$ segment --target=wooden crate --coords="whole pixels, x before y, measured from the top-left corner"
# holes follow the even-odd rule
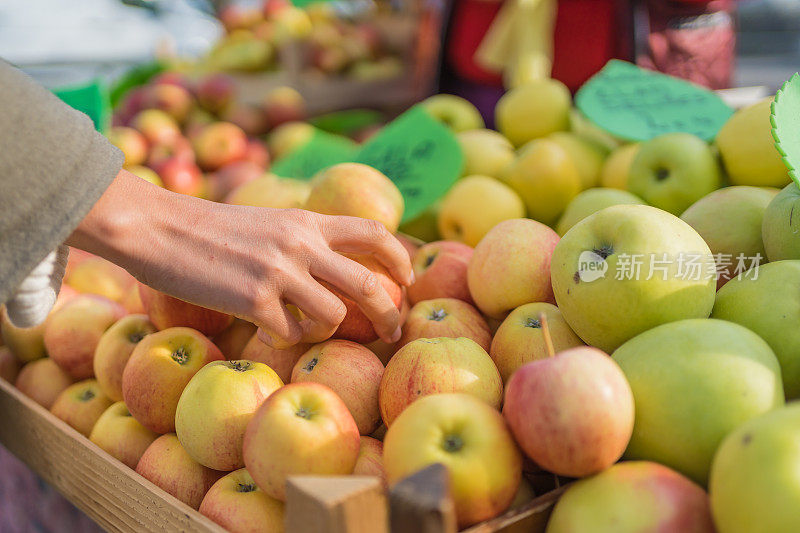
[[[168,531],[187,531],[209,533],[222,533],[223,529],[125,466],[0,378],[0,443],[107,531],[117,532]],[[349,476],[337,477],[297,477],[290,479],[287,488],[286,524],[288,533],[427,533],[454,533],[456,528],[452,502],[449,497],[446,470],[440,465],[434,465],[396,484],[387,496],[378,478]],[[531,533],[543,531],[547,519],[562,490],[557,489],[535,499],[529,504],[466,530],[470,533],[486,533],[520,531]]]

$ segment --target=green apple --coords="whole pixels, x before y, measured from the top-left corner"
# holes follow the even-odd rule
[[[800,475],[800,445],[800,404],[794,403],[744,423],[727,437],[718,449],[711,468],[710,485],[711,508],[719,533],[742,533],[758,531],[773,533],[792,533],[800,531]]]
[[[679,215],[693,203],[721,186],[721,174],[719,166],[708,144],[696,136],[686,133],[670,133],[655,138],[642,144],[632,163],[628,185],[628,189],[642,198],[650,204],[674,214]]]
[[[449,94],[437,94],[426,99],[419,104],[432,116],[447,126],[455,133],[470,130],[481,129],[485,127],[484,121],[477,108],[467,100],[458,96]]]
[[[516,156],[513,145],[499,133],[493,130],[485,129],[476,129],[461,132],[457,134],[457,139],[462,149],[464,156],[464,168],[462,172],[462,176],[477,175],[483,175],[498,178],[502,177],[508,167],[512,163]]]
[[[714,532],[708,496],[702,488],[678,473],[662,465],[645,461],[626,461],[612,466],[599,474],[572,484],[558,501],[547,525],[546,533],[573,533],[580,532],[607,533],[638,533],[653,532],[710,533]]]
[[[645,205],[644,201],[632,193],[622,190],[610,188],[591,188],[580,193],[569,203],[556,226],[557,233],[562,236],[577,223],[590,215],[607,207],[615,205],[625,205],[630,204]]]
[[[627,190],[631,166],[640,147],[640,143],[633,143],[620,146],[612,151],[605,161],[600,175],[599,186],[604,187]]]
[[[787,399],[800,398],[800,331],[797,327],[800,316],[800,260],[788,260],[763,265],[745,275],[733,279],[720,289],[712,313],[712,317],[736,323],[746,327],[761,336],[772,348],[780,363],[784,389]]]
[[[552,79],[538,79],[510,90],[501,97],[495,108],[495,120],[498,130],[516,146],[521,146],[531,140],[546,136],[556,131],[566,131],[569,126],[569,113],[571,105],[571,96],[567,87],[559,81]]]
[[[595,142],[609,150],[614,150],[621,145],[623,141],[611,135],[597,126],[583,115],[579,109],[574,107],[569,110],[569,129],[573,132]]]
[[[636,335],[661,324],[688,318],[705,318],[710,314],[715,296],[714,263],[707,245],[688,224],[660,209],[641,205],[618,205],[606,208],[582,220],[566,233],[555,248],[551,264],[551,276],[556,302],[570,327],[586,342],[609,352]]]
[[[609,150],[601,144],[572,132],[556,132],[548,136],[550,140],[554,141],[566,151],[580,174],[582,189],[587,189],[597,186],[604,161],[609,154]]]
[[[783,189],[771,201],[764,212],[762,226],[762,237],[766,254],[770,261],[777,261],[787,259],[800,259],[800,217],[794,217],[795,207],[800,214],[800,189],[793,181]]]
[[[612,354],[626,375],[633,391],[635,403],[635,420],[633,434],[625,454],[625,458],[651,460],[673,468],[701,484],[706,485],[713,456],[722,439],[744,422],[783,405],[784,399],[779,363],[768,344],[752,331],[733,323],[715,319],[692,319],[661,325],[631,339]]]
[[[736,270],[738,259],[765,258],[765,252],[761,234],[762,220],[765,210],[772,199],[777,193],[777,189],[743,186],[733,186],[714,191],[692,204],[680,217],[696,230],[709,246],[718,264],[719,280],[717,286],[721,286],[728,280],[738,274]]]

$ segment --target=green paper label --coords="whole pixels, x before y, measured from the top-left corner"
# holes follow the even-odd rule
[[[301,179],[310,179],[318,172],[323,169],[336,164],[353,161],[360,147],[355,142],[347,138],[317,130],[307,143],[275,162],[269,170],[280,176]]]
[[[106,131],[109,125],[111,112],[108,92],[102,81],[95,80],[85,85],[59,88],[53,90],[53,93],[65,103],[77,110],[84,113],[90,117],[94,124],[96,129],[102,133]]]
[[[782,87],[776,94],[771,106],[771,114],[770,118],[775,146],[782,156],[782,160],[788,169],[790,177],[800,188],[800,177],[797,173],[797,169],[800,168],[800,74],[795,73]]]
[[[462,151],[453,133],[444,125],[432,117],[421,107],[415,106],[396,119],[365,144],[354,161],[372,166],[387,175],[397,186],[403,195],[405,206],[403,221],[411,220],[446,193],[461,174],[464,162]]]
[[[691,133],[707,141],[712,141],[722,126],[734,112],[713,92],[689,82],[656,72],[645,70],[625,61],[611,60],[577,92],[575,99],[576,107],[593,123],[610,134],[627,141],[645,141],[666,133],[681,132]]]

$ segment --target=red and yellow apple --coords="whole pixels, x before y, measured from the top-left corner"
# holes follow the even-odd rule
[[[224,355],[227,360],[250,359],[241,356],[244,349],[248,342],[256,333],[257,329],[255,325],[247,321],[241,319],[235,318],[233,322],[224,330],[213,337],[212,340]]]
[[[146,109],[136,114],[131,120],[132,127],[140,132],[150,144],[169,143],[182,135],[178,124],[170,115],[163,111],[156,109]]]
[[[122,318],[107,330],[103,334],[98,341],[93,360],[94,375],[104,393],[114,401],[122,401],[122,375],[132,352],[138,343],[146,336],[157,331],[146,315],[129,315]]]
[[[368,476],[374,476],[380,478],[383,484],[387,485],[386,474],[383,464],[383,443],[375,438],[368,436],[360,436],[360,445],[358,457],[353,471],[353,475]]]
[[[11,352],[20,362],[24,363],[36,360],[45,357],[47,354],[45,349],[43,335],[44,337],[45,323],[29,328],[20,328],[15,326],[10,320],[4,306],[0,308],[0,333],[6,346]]]
[[[232,123],[224,122],[217,122],[204,127],[197,135],[192,142],[197,158],[198,163],[204,170],[216,170],[227,164],[243,159],[247,149],[248,138],[242,129]]]
[[[208,490],[199,507],[199,512],[232,533],[248,533],[257,531],[267,533],[284,533],[284,503],[269,496],[258,487],[246,469],[243,468],[232,472],[222,477]]]
[[[474,341],[483,349],[488,352],[492,339],[492,335],[490,329],[482,315],[468,303],[452,298],[438,298],[430,300],[421,301],[412,307],[403,326],[401,339],[397,344],[398,349],[413,341],[418,339],[444,337],[456,338],[465,337]]]
[[[284,384],[291,382],[292,371],[299,358],[311,348],[311,344],[300,343],[285,349],[276,349],[264,343],[254,334],[250,339],[241,354],[240,358],[265,364],[275,371]]]
[[[305,100],[301,94],[292,87],[282,86],[271,90],[266,96],[263,103],[263,110],[270,128],[274,128],[288,122],[302,121],[307,117],[307,113]]]
[[[10,383],[14,383],[18,375],[22,365],[21,364],[7,347],[0,345],[0,378]]]
[[[255,163],[245,160],[239,160],[227,164],[207,176],[208,184],[208,198],[215,201],[221,201],[228,196],[230,192],[242,185],[261,177],[264,173],[264,168]]]
[[[89,436],[95,424],[108,407],[113,403],[108,397],[103,394],[96,380],[89,379],[72,384],[61,392],[50,409],[52,414],[66,423],[86,437]]]
[[[146,86],[142,99],[142,104],[147,108],[159,109],[169,115],[179,123],[183,123],[194,104],[194,99],[190,92],[185,88],[179,85],[170,83],[159,83]]]
[[[208,336],[213,336],[221,332],[232,323],[233,317],[223,313],[195,305],[173,297],[140,283],[139,288],[141,300],[152,323],[160,330],[180,326],[195,329]]]
[[[48,358],[42,358],[25,364],[20,371],[15,382],[15,387],[21,392],[49,410],[57,398],[64,390],[75,382],[74,378],[65,372],[52,360]]]
[[[233,101],[236,93],[236,86],[233,78],[226,74],[222,73],[214,73],[201,79],[197,86],[197,95],[198,101],[203,108],[214,113],[222,111],[226,107]]]
[[[115,302],[121,303],[136,282],[135,278],[122,268],[100,257],[93,256],[86,259],[75,265],[70,270],[69,275],[64,277],[64,282],[80,293],[94,294],[105,297]]]
[[[107,408],[94,425],[89,437],[92,442],[130,468],[135,469],[141,457],[158,435],[142,426],[130,413],[123,401],[118,401]]]
[[[467,281],[467,267],[473,254],[473,249],[463,243],[452,241],[437,241],[426,244],[419,248],[413,256],[412,264],[415,276],[415,282],[407,289],[408,299],[413,304],[426,300],[437,298],[455,298],[473,304]]]
[[[124,156],[124,165],[127,167],[143,164],[147,158],[148,150],[148,143],[144,136],[138,131],[130,127],[116,126],[109,129],[107,136],[109,141],[123,152]]]

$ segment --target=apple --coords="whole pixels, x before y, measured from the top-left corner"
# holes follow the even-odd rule
[[[2,346],[0,344],[0,379],[3,379],[8,382],[13,384],[17,378],[22,365],[18,359],[14,356],[8,347]]]
[[[398,229],[400,233],[407,235],[425,242],[431,242],[442,239],[438,229],[438,215],[440,203],[437,201],[432,204],[421,213],[414,218],[405,222],[402,222]]]
[[[315,179],[305,207],[309,210],[324,214],[353,216],[375,220],[382,223],[390,232],[396,232],[403,214],[404,206],[402,195],[393,182],[379,171],[369,166],[357,163],[342,163],[328,168],[320,173]]]
[[[630,143],[618,147],[613,150],[605,161],[601,170],[599,184],[601,187],[627,190],[627,187],[632,163],[640,147],[640,143]]]
[[[123,152],[124,156],[124,165],[127,167],[143,164],[147,158],[148,150],[148,143],[144,136],[135,129],[130,127],[116,126],[109,129],[107,136],[109,141]]]
[[[94,374],[102,391],[113,401],[122,401],[122,378],[123,372],[132,352],[139,342],[148,335],[157,331],[146,315],[138,314],[124,316],[101,335],[96,347],[93,360]]]
[[[126,170],[131,173],[142,179],[160,187],[164,187],[164,184],[160,177],[154,170],[150,168],[145,166],[136,165],[132,166],[126,167]]]
[[[241,357],[241,354],[251,338],[256,334],[257,328],[254,324],[241,319],[235,318],[231,325],[211,339],[224,355],[227,360],[248,359]]]
[[[723,285],[738,273],[734,273],[738,262],[737,257],[766,259],[766,254],[762,238],[762,222],[765,210],[778,191],[764,188],[743,186],[733,186],[714,191],[692,204],[680,217],[696,230],[709,246],[710,250],[717,257],[718,287]]]
[[[624,344],[611,355],[620,366],[632,387],[635,403],[635,424],[632,438],[625,454],[625,458],[651,460],[673,468],[701,484],[706,485],[713,455],[722,440],[741,423],[785,404],[778,360],[766,342],[749,330],[734,323],[712,319],[689,319],[662,325],[640,334]]]
[[[514,146],[497,131],[486,129],[473,129],[460,132],[456,136],[464,155],[464,168],[462,172],[463,176],[482,175],[500,179],[515,158]]]
[[[205,127],[199,132],[192,142],[200,167],[206,170],[215,170],[229,163],[243,159],[247,149],[248,138],[242,129],[230,122],[216,122]]]
[[[507,92],[500,98],[495,109],[495,120],[498,130],[516,146],[521,146],[531,140],[546,136],[554,132],[567,130],[569,126],[569,112],[571,105],[571,96],[567,87],[562,83],[554,79],[541,79],[532,81]]]
[[[256,138],[250,138],[248,141],[243,161],[248,161],[257,165],[262,169],[267,169],[270,165],[270,155],[264,142]]]
[[[471,103],[467,100],[458,96],[450,94],[438,94],[430,97],[420,103],[420,104],[432,117],[440,121],[455,133],[471,130],[482,129],[485,127],[484,121],[478,109]]]
[[[520,367],[506,384],[503,414],[515,439],[526,455],[542,468],[557,475],[572,477],[582,477],[598,473],[614,464],[623,454],[631,437],[634,421],[634,400],[631,388],[619,366],[605,353],[593,347],[575,347],[543,359],[533,361]]]
[[[311,51],[311,63],[322,73],[329,76],[337,75],[346,68],[350,60],[347,52],[343,46],[326,47],[312,46]]]
[[[26,363],[20,371],[14,384],[16,388],[46,409],[50,409],[58,396],[68,387],[76,381],[52,360],[48,358],[43,358]]]
[[[316,130],[313,126],[305,122],[299,122],[298,121],[285,123],[277,127],[269,133],[267,140],[270,154],[277,160],[285,156],[309,142],[314,134]]]
[[[207,110],[213,113],[219,113],[234,100],[236,93],[236,84],[232,77],[223,73],[215,73],[202,78],[197,85],[197,98],[200,105]]]
[[[178,158],[170,158],[159,166],[159,173],[165,188],[173,192],[194,196],[201,196],[205,186],[201,171],[195,163]]]
[[[583,345],[582,341],[571,329],[556,306],[545,302],[536,302],[522,305],[511,312],[500,325],[494,335],[489,352],[502,377],[503,381],[507,383],[515,371],[527,363],[546,358],[548,354],[543,332],[542,315],[544,315],[553,347],[556,353]]]
[[[266,174],[261,177],[243,184],[230,192],[224,200],[228,204],[253,206],[258,207],[285,208],[300,208],[304,206],[311,191],[311,184],[300,180],[279,178],[272,174]]]
[[[462,243],[451,241],[439,241],[426,244],[419,248],[412,256],[412,264],[416,281],[407,290],[408,299],[413,305],[424,300],[438,298],[455,298],[471,304],[473,303],[467,283],[467,267],[473,254],[473,249]]]
[[[483,316],[471,305],[460,300],[449,298],[439,298],[419,302],[411,308],[402,329],[402,335],[397,344],[398,349],[417,339],[444,337],[456,338],[463,337],[469,338],[488,352],[492,339],[492,333]]]
[[[191,93],[185,88],[179,85],[169,83],[157,83],[146,87],[143,96],[143,103],[144,107],[149,108],[160,109],[168,114],[179,123],[183,123],[194,104],[194,99]]]
[[[242,160],[229,163],[207,176],[209,192],[209,199],[216,201],[222,201],[233,190],[242,185],[259,178],[264,175],[264,171],[262,167],[250,161]]]
[[[734,278],[718,291],[711,317],[729,321],[745,327],[756,333],[770,345],[780,364],[784,391],[787,399],[791,400],[800,398],[800,361],[796,356],[800,347],[800,338],[794,325],[800,316],[800,296],[795,291],[800,281],[800,260],[786,260],[763,265],[741,277]]]
[[[461,242],[473,247],[497,224],[506,220],[525,217],[525,206],[519,195],[509,186],[493,178],[477,175],[463,177],[449,190],[441,201],[437,221],[439,233],[446,239]]]
[[[117,303],[121,303],[130,290],[136,283],[135,278],[124,269],[100,257],[95,256],[86,259],[75,265],[65,277],[64,282],[79,292],[103,296]]]
[[[218,120],[217,116],[202,108],[197,107],[192,110],[187,118],[183,128],[187,139],[190,141],[197,137],[197,136],[206,126],[215,122]]]
[[[554,225],[569,203],[581,190],[582,184],[579,172],[567,153],[561,146],[551,139],[538,139],[526,145],[509,168],[503,179],[522,199],[526,207],[529,217],[549,225]]]
[[[264,343],[254,334],[250,339],[241,354],[240,358],[246,360],[263,363],[273,369],[279,377],[285,384],[290,382],[293,369],[299,358],[311,348],[311,344],[300,343],[285,349],[276,349]]]
[[[557,232],[561,237],[577,223],[590,215],[607,207],[615,205],[625,205],[632,204],[645,205],[644,201],[633,194],[622,190],[607,188],[591,188],[580,193],[571,200],[555,227]]]
[[[129,125],[133,117],[143,109],[143,99],[146,86],[141,86],[133,88],[126,93],[118,104],[112,118],[112,126],[116,127]]]
[[[159,435],[147,429],[131,416],[124,402],[118,401],[106,409],[95,424],[89,436],[92,442],[130,468],[135,469],[140,459],[146,450]]]
[[[272,89],[266,96],[263,103],[263,111],[271,128],[274,128],[288,122],[298,122],[306,119],[307,115],[306,103],[304,98],[296,89],[286,86],[283,86]]]
[[[198,509],[204,497],[214,483],[222,477],[224,473],[207,468],[193,460],[183,448],[175,434],[170,433],[160,436],[147,448],[136,466],[136,472],[179,500],[193,508]]]
[[[121,303],[121,304],[129,314],[147,314],[140,296],[139,283],[137,282],[130,286]]]
[[[797,443],[800,438],[800,404],[795,403],[763,415],[744,423],[723,440],[715,455],[711,469],[709,490],[713,517],[719,532],[734,533],[754,531],[797,531],[800,527],[800,518],[795,511],[800,503],[800,474],[796,469],[800,456]]]
[[[781,155],[775,147],[770,119],[772,98],[768,98],[739,110],[725,123],[716,136],[715,142],[731,184],[740,185],[782,187],[791,182],[787,168],[782,159]]]
[[[503,384],[498,370],[484,349],[470,339],[463,338],[431,338],[412,341],[397,351],[387,365],[380,384],[379,401],[382,420],[389,428],[402,412],[421,397],[433,394],[455,392],[466,393],[479,399],[495,409],[499,409],[502,402]]]
[[[142,134],[149,143],[154,144],[170,143],[181,136],[181,132],[179,126],[173,117],[165,112],[157,109],[145,109],[136,114],[131,120],[131,126]]]
[[[711,514],[708,495],[701,487],[678,473],[660,464],[644,461],[630,461],[619,463],[596,475],[570,485],[556,504],[547,525],[546,533],[563,533],[579,531],[591,531],[601,533],[635,533],[647,531],[714,533],[715,529]]]
[[[242,444],[247,424],[263,401],[284,384],[275,372],[265,364],[246,360],[211,362],[197,372],[185,387],[178,401],[175,418],[176,434],[187,453],[200,464],[216,470],[231,471],[243,467]]]
[[[326,282],[320,283],[335,294],[345,305],[347,310],[345,317],[333,334],[333,338],[350,340],[362,344],[367,344],[379,338],[371,322],[353,300],[345,296]],[[398,309],[401,309],[403,291],[386,270],[373,256],[363,256],[347,255],[347,257],[361,264],[374,274],[389,297]]]
[[[569,130],[601,146],[610,151],[612,151],[623,145],[626,141],[608,133],[593,123],[576,107],[572,107],[569,111]]]
[[[274,33],[273,40],[275,45],[279,47],[289,42],[301,40],[307,38],[310,34],[312,30],[311,20],[304,10],[290,5],[273,12],[271,19],[274,24]]]
[[[427,466],[436,463],[442,463],[449,472],[453,500],[459,529],[493,517],[506,510],[514,498],[521,478],[522,458],[500,413],[483,402],[467,394],[452,393],[431,395],[421,399],[408,407],[389,428],[384,441],[383,459],[388,481],[391,485]]]
[[[609,153],[606,147],[588,138],[573,132],[558,131],[551,134],[547,137],[565,150],[578,171],[581,181],[581,186],[583,190],[598,186],[601,171],[605,160]]]
[[[360,445],[358,457],[353,471],[353,475],[366,476],[372,476],[380,478],[383,484],[386,485],[386,472],[383,463],[383,444],[381,441],[369,436],[360,436]]]
[[[173,327],[151,334],[141,340],[133,351],[124,370],[122,378],[122,390],[123,398],[131,413],[142,425],[160,434],[175,431],[175,414],[180,397],[184,389],[194,375],[209,362],[224,360],[223,355],[214,344],[198,331],[183,327]]]
[[[18,328],[11,322],[4,305],[0,309],[0,334],[6,346],[11,352],[20,362],[25,363],[45,357],[47,354],[45,348],[43,338],[46,322],[30,328]]]
[[[800,189],[793,181],[783,189],[771,200],[763,214],[762,229],[762,237],[766,255],[771,262],[790,259],[800,259],[800,240],[797,236],[800,231],[800,221],[793,216],[796,205],[800,210]]]
[[[194,92],[194,86],[193,81],[188,78],[185,74],[175,71],[166,71],[158,74],[149,80],[150,85],[159,85],[164,84],[175,85],[183,88],[192,93]]]
[[[553,302],[553,289],[551,285],[551,256],[559,240],[555,231],[541,223],[527,219],[513,219],[500,223],[488,232],[475,249],[468,266],[467,276],[470,292],[478,308],[490,317],[503,319],[509,311],[528,302]]]
[[[111,406],[113,402],[103,394],[97,382],[91,378],[70,385],[59,394],[50,409],[52,414],[65,422],[85,437],[89,436],[95,424],[107,408]]]
[[[178,326],[183,326],[193,328],[208,336],[216,335],[229,326],[233,320],[232,316],[195,305],[173,297],[140,283],[139,290],[142,302],[152,323],[160,330]]]
[[[289,384],[272,394],[260,407],[248,425],[243,446],[245,464],[256,483],[265,493],[281,501],[285,501],[285,482],[288,477],[294,475],[347,475],[352,473],[357,460],[360,444],[358,428],[347,407],[337,394],[327,387],[318,383],[308,382]]]
[[[84,294],[75,297],[67,302],[48,317],[43,337],[45,346],[50,358],[76,379],[85,379],[94,376],[93,365],[94,353],[102,335],[116,322],[126,314],[122,306],[106,298],[95,295]]]
[[[238,102],[234,102],[225,108],[219,117],[222,121],[231,123],[237,126],[249,136],[255,136],[262,135],[268,131],[268,123],[261,109],[255,105]]]
[[[629,191],[637,195],[650,204],[676,215],[680,215],[684,211],[693,203],[721,186],[721,172],[715,156],[705,141],[689,133],[668,133],[642,143],[631,165],[628,187]]]
[[[384,365],[377,356],[366,347],[351,341],[334,339],[314,346],[299,358],[292,371],[291,383],[313,382],[325,385],[338,394],[347,407],[354,419],[361,435],[369,435],[382,423],[378,403],[378,396]]]
[[[584,219],[567,232],[555,248],[551,263],[552,284],[557,304],[566,321],[579,337],[589,344],[610,352],[635,335],[664,323],[690,318],[705,318],[710,314],[714,299],[716,283],[714,277],[715,265],[708,246],[694,229],[678,218],[660,209],[641,205],[618,205],[606,208]]]
[[[178,159],[184,162],[194,164],[196,160],[195,154],[190,141],[185,136],[178,136],[168,142],[154,144],[150,149],[146,164],[150,168],[159,173],[162,171],[162,166],[168,161],[172,159]]]
[[[246,469],[242,468],[226,475],[221,478],[208,490],[199,507],[199,512],[232,533],[245,533],[257,531],[274,532],[284,532],[284,503],[269,496],[258,487]]]

